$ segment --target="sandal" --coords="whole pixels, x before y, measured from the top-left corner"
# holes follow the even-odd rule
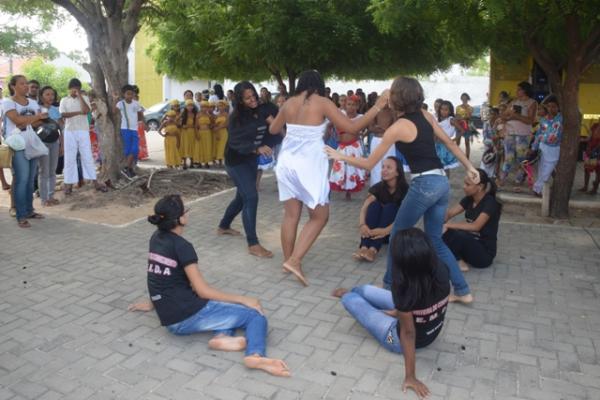
[[[6,185],[2,185],[2,190],[7,191],[11,189],[11,185],[7,184]]]
[[[104,193],[108,192],[108,188],[107,187],[102,185],[99,185],[95,187],[95,190],[100,192]]]
[[[30,228],[31,226],[31,225],[28,220],[24,219],[18,221],[18,226],[22,228]]]
[[[32,214],[27,217],[27,218],[32,219],[45,219],[45,216],[36,212],[33,212]]]

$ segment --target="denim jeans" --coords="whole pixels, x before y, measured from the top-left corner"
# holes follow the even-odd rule
[[[343,296],[341,300],[344,307],[383,347],[390,351],[397,353],[402,353],[402,347],[398,336],[397,329],[398,320],[382,312],[395,309],[393,302],[391,291],[370,285],[362,285],[354,288]]]
[[[15,151],[13,156],[12,163],[14,176],[13,191],[14,200],[16,208],[16,216],[17,220],[25,219],[34,213],[33,203],[34,181],[37,169],[37,158],[28,161],[25,157],[25,150],[20,151]]]
[[[226,165],[226,170],[228,174],[234,182],[237,188],[236,195],[227,208],[221,221],[219,227],[223,229],[229,229],[234,218],[241,212],[242,214],[242,220],[248,246],[255,245],[259,243],[256,232],[256,219],[258,203],[258,194],[256,185],[257,175],[257,163],[255,159],[236,165],[230,166]]]
[[[366,225],[371,229],[380,228],[384,228],[393,223],[399,207],[394,203],[383,204],[378,201],[374,201],[368,206],[365,219]],[[375,248],[379,250],[383,244],[389,242],[389,235],[380,239],[362,238],[361,240],[360,247]]]
[[[390,244],[396,232],[413,227],[423,216],[424,220],[424,229],[441,261],[446,264],[449,270],[450,279],[456,295],[462,296],[470,293],[469,287],[461,272],[454,256],[442,239],[442,232],[449,196],[449,185],[448,180],[445,176],[437,175],[424,175],[414,178],[411,182],[408,192],[401,205],[395,220],[390,237]],[[388,251],[387,268],[384,278],[384,287],[389,287],[392,282],[392,251]]]
[[[266,354],[267,319],[257,311],[251,308],[241,305],[210,300],[200,311],[183,321],[167,326],[167,329],[172,333],[178,335],[188,335],[201,332],[212,331],[216,335],[222,335],[233,336],[236,329],[240,328],[245,329],[245,335],[247,342],[247,346],[245,352],[246,355],[259,355],[265,358]]]

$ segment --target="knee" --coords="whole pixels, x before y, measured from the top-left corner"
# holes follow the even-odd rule
[[[361,296],[355,290],[359,288],[357,287],[353,288],[353,289],[342,296],[341,301],[342,304],[346,310],[351,311],[352,307],[352,303],[353,305]]]

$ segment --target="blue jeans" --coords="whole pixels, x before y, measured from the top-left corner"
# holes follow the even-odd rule
[[[378,201],[374,201],[368,206],[365,219],[366,225],[371,229],[380,228],[384,228],[393,223],[399,207],[394,203],[383,204]],[[360,247],[375,248],[379,250],[383,244],[389,242],[389,235],[381,239],[361,238]]]
[[[216,335],[222,335],[233,336],[236,329],[240,328],[245,329],[245,335],[247,342],[247,346],[245,352],[246,355],[259,355],[265,358],[266,354],[267,319],[257,311],[251,308],[241,305],[210,300],[200,311],[183,321],[167,326],[167,329],[172,333],[178,335],[188,335],[201,332],[212,331]]]
[[[219,225],[220,229],[229,229],[234,218],[241,212],[242,214],[242,220],[248,246],[255,245],[259,243],[256,232],[256,219],[258,203],[258,194],[256,185],[257,175],[257,162],[254,158],[251,162],[246,162],[241,164],[230,166],[226,165],[226,170],[228,174],[232,179],[237,188],[236,195],[227,208],[223,217]]]
[[[402,353],[402,347],[398,336],[397,329],[398,320],[384,313],[383,311],[395,309],[393,302],[391,291],[370,285],[362,285],[354,288],[343,296],[341,300],[344,307],[383,347],[390,351],[397,353]]]
[[[13,174],[14,172],[13,193],[16,210],[16,216],[17,220],[23,220],[30,216],[34,213],[33,202],[34,182],[37,170],[37,158],[28,161],[25,157],[25,150],[15,151],[12,160]]]
[[[442,232],[449,196],[449,184],[446,176],[436,175],[425,175],[414,178],[411,182],[408,192],[401,205],[393,225],[390,242],[393,243],[393,236],[400,230],[411,228],[423,217],[424,221],[424,229],[441,261],[448,267],[450,279],[456,295],[461,296],[471,293],[469,287],[460,270],[455,257],[442,239]],[[386,288],[392,284],[392,251],[388,251],[387,268],[383,281]]]

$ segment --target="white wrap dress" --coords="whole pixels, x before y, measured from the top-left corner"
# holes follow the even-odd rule
[[[315,126],[309,125],[287,124],[287,132],[283,141],[275,171],[277,177],[280,202],[292,199],[297,199],[313,210],[317,205],[326,205],[329,201],[328,160],[324,148],[323,136],[328,122],[324,121],[321,125]]]

